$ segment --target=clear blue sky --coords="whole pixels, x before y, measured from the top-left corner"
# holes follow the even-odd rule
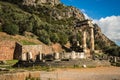
[[[116,16],[120,15],[120,0],[61,0],[61,2],[67,5],[75,6],[76,7],[80,9],[84,9],[86,13],[87,14],[91,17],[95,19],[101,19],[99,18],[109,16],[116,15]]]

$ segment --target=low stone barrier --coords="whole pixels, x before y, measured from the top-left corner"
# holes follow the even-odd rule
[[[12,73],[0,74],[0,80],[26,80],[26,78],[30,78],[28,77],[35,78],[40,78],[40,71],[27,71],[23,72],[20,72]]]

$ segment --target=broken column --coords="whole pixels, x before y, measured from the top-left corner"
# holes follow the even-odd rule
[[[43,59],[43,54],[41,53],[39,53],[39,60],[42,61]]]
[[[75,51],[72,51],[71,55],[71,59],[76,59],[76,55]]]
[[[60,58],[59,53],[54,53],[54,57],[56,61],[57,60]]]
[[[27,59],[26,53],[22,53],[20,61],[21,60],[22,61],[26,61]]]

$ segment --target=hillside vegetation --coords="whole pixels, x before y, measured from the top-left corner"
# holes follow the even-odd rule
[[[6,32],[7,34],[14,35],[20,35],[25,36],[26,31],[27,32],[31,33],[36,36],[37,36],[37,39],[44,43],[48,45],[50,45],[53,43],[61,43],[59,44],[64,45],[67,43],[72,41],[73,35],[74,35],[73,30],[75,23],[73,22],[78,21],[85,20],[85,18],[82,12],[75,8],[71,6],[65,6],[65,5],[61,3],[53,6],[53,5],[47,3],[45,4],[39,4],[39,6],[36,2],[37,5],[24,5],[22,4],[22,0],[0,0],[0,31],[2,32]],[[109,52],[111,48],[111,47],[115,47],[115,49],[119,49],[118,48],[115,43],[110,40],[103,34],[102,34],[101,30],[96,23],[95,25],[94,23],[95,41],[95,48],[97,49],[101,49],[107,52]],[[82,32],[78,32],[78,33],[77,37],[81,44],[82,44]],[[90,43],[89,38],[90,40],[89,30],[86,31],[88,31],[87,34],[88,37],[87,41],[88,47],[90,47]],[[83,27],[81,29],[87,28],[87,26]],[[119,53],[120,52],[117,52],[117,56]]]

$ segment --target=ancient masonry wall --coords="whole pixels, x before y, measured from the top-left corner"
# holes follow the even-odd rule
[[[10,41],[6,40],[7,41],[0,41],[0,60],[12,60],[13,58],[15,46],[15,42],[14,41]]]
[[[26,80],[27,77],[36,78],[40,78],[40,71],[34,71],[30,72],[32,71],[26,71],[28,72],[23,72],[11,73],[1,74],[0,76],[0,80]]]
[[[16,43],[15,51],[14,56],[15,59],[21,59],[22,54],[25,53],[27,56],[27,53],[31,52],[32,54],[32,58],[35,59],[36,59],[36,57],[39,53],[48,54],[53,52],[51,47],[50,47],[43,45],[22,45],[18,43]]]
[[[7,40],[5,41],[0,41],[0,60],[7,60],[20,59],[22,53],[24,53],[31,52],[33,56],[34,60],[36,56],[36,55],[40,53],[48,54],[53,52],[51,45],[50,47],[49,47],[45,45],[21,45],[15,42],[16,41],[11,41]]]

